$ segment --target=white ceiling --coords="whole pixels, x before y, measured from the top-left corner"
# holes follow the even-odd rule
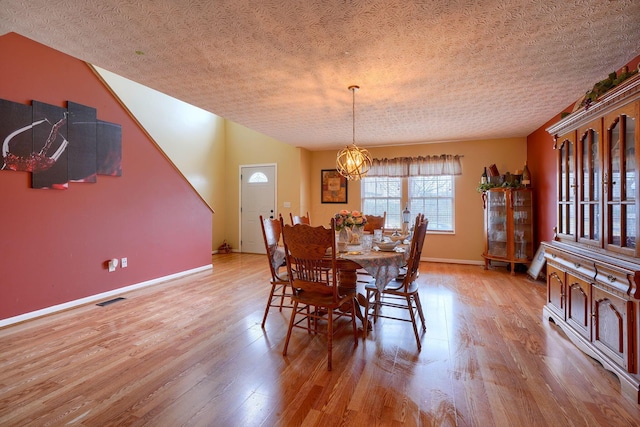
[[[354,83],[362,87],[355,95],[357,145],[368,146],[526,136],[581,96],[598,81],[640,54],[640,0],[212,0],[2,0],[0,7],[0,34],[14,32],[295,146],[316,150],[342,147],[352,141],[352,93],[346,88]]]

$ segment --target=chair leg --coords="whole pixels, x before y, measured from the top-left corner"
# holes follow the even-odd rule
[[[363,323],[363,340],[366,340],[369,322],[369,292],[367,289],[367,297],[365,298],[364,309],[364,313],[362,321]]]
[[[416,319],[415,314],[413,308],[412,299],[413,298],[409,295],[406,296],[407,303],[407,307],[409,311],[416,341],[417,343],[418,351],[421,351],[421,343],[420,341],[418,332]]]
[[[356,317],[355,312],[356,310],[360,311],[359,304],[355,298],[352,301],[352,309],[351,311],[352,329],[353,327],[355,345],[357,346],[358,342],[358,338],[356,321]],[[366,321],[363,320],[364,329],[366,334]],[[366,311],[365,313],[365,319],[366,317]]]
[[[271,307],[274,296],[274,292],[276,287],[276,285],[272,283],[270,292],[268,300],[266,306],[265,311],[262,322],[261,326],[264,330],[264,328],[269,311],[270,307]],[[281,310],[282,306],[282,304],[280,308]]]
[[[283,351],[283,356],[286,356],[287,352],[287,350],[295,319],[297,313],[298,303],[297,301],[294,301],[293,309],[292,311],[287,334]]]
[[[287,288],[287,285],[285,284],[284,283],[281,287],[281,293],[279,311],[281,312],[284,305],[284,301]]]
[[[375,316],[375,321],[378,318],[382,309],[382,298],[383,296],[381,292],[376,292],[375,295],[375,312],[374,310]]]
[[[333,331],[333,310],[331,307],[328,311],[328,328],[327,332],[328,350],[328,371],[332,371],[332,353]]]
[[[372,290],[371,292],[374,297],[374,301],[373,314],[374,324],[377,323],[377,322],[381,308],[381,294],[380,292],[376,290]]]
[[[415,298],[416,306],[418,310],[418,313],[420,317],[422,324],[423,330],[426,330],[426,325],[424,316],[420,300],[419,295],[417,292],[414,297]]]

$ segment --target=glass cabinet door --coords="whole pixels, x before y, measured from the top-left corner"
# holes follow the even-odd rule
[[[578,238],[580,242],[596,246],[601,246],[601,239],[602,227],[600,206],[601,202],[602,180],[601,164],[602,160],[601,151],[601,119],[578,131],[579,138],[578,145],[578,184],[577,188],[578,216],[577,228]]]
[[[605,242],[605,249],[637,257],[637,208],[636,192],[637,180],[637,165],[635,149],[636,135],[636,118],[631,114],[626,114],[626,111],[619,111],[606,117],[605,124],[607,129],[606,154],[605,163],[606,167],[604,175],[606,235]]]
[[[506,192],[499,190],[491,190],[486,193],[487,213],[487,251],[488,255],[498,257],[507,257],[507,205]]]
[[[533,221],[532,214],[532,192],[528,190],[514,190],[512,194],[514,240],[514,258],[518,260],[532,260],[534,255],[533,244],[532,225]]]
[[[558,224],[557,235],[560,240],[576,241],[576,218],[575,191],[576,187],[575,170],[575,131],[562,137],[558,142],[557,147],[559,151],[558,178]]]

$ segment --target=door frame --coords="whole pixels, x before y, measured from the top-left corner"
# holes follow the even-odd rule
[[[257,164],[240,164],[238,172],[239,192],[237,214],[238,212],[238,237],[239,247],[238,251],[242,252],[242,179],[243,168],[265,167],[274,166],[274,192],[273,196],[274,204],[274,217],[278,219],[278,204],[277,200],[278,188],[278,170],[277,163],[259,163]]]

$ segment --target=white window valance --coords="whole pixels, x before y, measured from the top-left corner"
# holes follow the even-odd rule
[[[372,166],[367,174],[367,177],[397,177],[420,176],[449,175],[462,175],[461,160],[462,156],[456,155],[443,154],[441,155],[410,157],[399,157],[390,159],[386,158],[381,159],[373,158]]]

